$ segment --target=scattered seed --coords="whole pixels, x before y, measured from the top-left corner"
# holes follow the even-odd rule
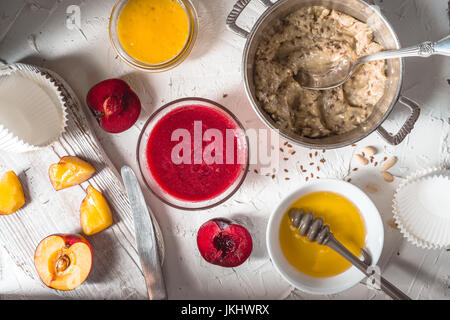
[[[376,162],[375,161],[374,166],[377,166],[378,164],[378,162]]]
[[[369,156],[374,156],[377,152],[377,151],[374,147],[370,146],[367,146],[363,148],[362,151]]]
[[[305,180],[308,181],[309,179],[309,177],[306,177]]]
[[[312,179],[313,177],[314,179],[314,174],[313,173],[310,174]]]
[[[285,146],[289,143],[287,142],[288,141],[284,142],[284,146]]]
[[[313,155],[317,156],[318,155],[318,151],[315,151],[315,154]]]
[[[390,226],[395,229],[399,228],[398,227],[398,226],[394,220],[395,219],[392,219],[388,221],[389,226]]]
[[[290,180],[290,178],[288,177],[286,177],[285,180]]]
[[[323,157],[320,161],[320,162],[325,163],[326,161]]]
[[[307,170],[302,170],[303,173],[307,172]]]
[[[352,147],[356,147],[356,144],[352,144]]]
[[[347,182],[351,182],[351,180],[353,179],[349,178],[348,177]]]
[[[254,169],[254,171],[257,175],[258,174],[258,170],[256,169]]]
[[[360,154],[364,157],[365,157],[365,153],[363,152]]]
[[[275,175],[272,175],[272,179],[275,179]]]
[[[297,152],[296,151],[291,149],[287,151],[289,152],[288,153],[292,155],[293,155]]]
[[[325,153],[327,151],[324,149],[323,148],[322,153]]]
[[[281,148],[279,148],[281,152],[284,152],[284,149],[280,147]]]
[[[290,148],[292,148],[292,145],[288,143],[287,144],[286,146]]]
[[[370,193],[375,193],[379,191],[379,187],[376,185],[374,184],[370,184],[370,183],[366,185],[365,190]]]
[[[309,157],[312,158],[312,153],[309,153]]]
[[[289,171],[286,169],[283,170],[287,173]]]
[[[386,182],[390,182],[389,183],[394,181],[394,178],[392,174],[386,171],[383,171],[383,177]]]
[[[390,158],[383,164],[382,169],[382,171],[386,171],[392,167],[394,166],[397,161],[397,157],[394,156]]]
[[[318,176],[316,176],[316,179],[320,179],[320,177]]]
[[[286,158],[282,158],[286,161],[289,159],[285,157]]]
[[[303,165],[300,165],[300,169],[303,170],[304,169]]]
[[[383,161],[386,161],[387,159],[387,157],[385,157],[384,156]]]
[[[364,165],[364,166],[368,164],[368,160],[363,156],[359,154],[356,154],[354,157],[355,160],[362,165]]]
[[[357,171],[359,169],[357,168],[353,168],[353,171]]]
[[[312,162],[309,163],[310,167],[311,166],[315,164]]]
[[[317,167],[317,171],[320,171],[320,167],[318,165]]]

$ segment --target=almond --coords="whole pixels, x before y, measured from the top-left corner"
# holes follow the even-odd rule
[[[366,185],[365,190],[370,193],[375,193],[379,191],[379,187],[377,185],[371,184],[370,183]]]
[[[374,147],[370,146],[367,146],[363,148],[362,151],[363,152],[368,156],[370,157],[375,155],[377,152],[377,151]]]
[[[366,158],[359,154],[356,154],[354,157],[355,160],[362,165],[364,165],[364,166],[368,164],[368,160]]]
[[[394,156],[392,157],[385,161],[385,162],[382,167],[382,171],[386,171],[395,165],[397,161],[397,157]]]
[[[394,178],[392,174],[386,171],[383,171],[383,177],[386,182],[390,182],[389,183],[394,181]]]

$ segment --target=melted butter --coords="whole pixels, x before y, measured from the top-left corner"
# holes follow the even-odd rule
[[[315,218],[321,217],[330,228],[336,239],[340,242],[359,258],[360,254],[360,248],[365,248],[365,228],[363,220],[358,210],[354,204],[344,197],[334,193],[328,192],[315,192],[303,196],[293,203],[289,209],[294,208],[299,208],[306,212],[313,212]],[[289,263],[302,273],[315,277],[332,277],[345,271],[352,265],[333,250],[327,246],[308,241],[307,237],[300,235],[298,229],[294,228],[288,216],[288,210],[283,217],[280,228],[280,243],[282,251]]]
[[[141,62],[149,64],[160,64],[169,61],[177,56],[184,48],[189,36],[190,27],[188,14],[179,2],[175,0],[130,0],[123,8],[119,17],[118,26],[118,32],[119,40],[124,50],[132,57]]]

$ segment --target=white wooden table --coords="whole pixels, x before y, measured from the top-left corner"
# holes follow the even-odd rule
[[[235,0],[194,0],[200,21],[200,32],[196,47],[188,60],[174,70],[159,74],[144,74],[129,68],[117,58],[109,43],[108,34],[108,19],[115,0],[37,0],[32,2],[24,0],[6,0],[0,2],[0,58],[9,62],[21,61],[51,69],[63,77],[71,86],[82,101],[92,85],[106,78],[120,77],[129,82],[141,98],[143,111],[138,122],[127,132],[116,135],[107,134],[97,126],[92,127],[117,169],[126,163],[138,171],[135,151],[138,136],[148,116],[165,103],[181,97],[194,96],[209,98],[225,105],[235,113],[247,128],[264,128],[246,98],[241,78],[241,59],[244,40],[225,29],[225,19]],[[265,245],[265,228],[270,212],[289,190],[304,183],[305,179],[299,169],[299,164],[308,162],[309,149],[294,147],[297,152],[286,161],[280,161],[281,165],[275,179],[255,174],[252,169],[239,192],[224,204],[203,212],[183,212],[164,205],[147,190],[144,191],[148,203],[153,209],[161,226],[166,246],[164,269],[169,296],[173,299],[248,299],[388,299],[383,293],[371,290],[360,284],[340,294],[329,296],[311,296],[294,289],[278,275],[270,263]],[[378,169],[371,166],[352,172],[352,157],[357,148],[351,147],[326,152],[323,156],[326,160],[319,177],[351,178],[352,183],[362,188],[369,182],[382,186],[381,191],[370,195],[382,215],[385,231],[385,244],[380,263],[384,276],[415,299],[450,299],[450,252],[443,250],[428,251],[416,248],[405,241],[399,232],[389,224],[392,218],[391,204],[394,191],[399,182],[414,170],[450,164],[450,148],[450,64],[448,58],[434,57],[427,59],[413,58],[406,60],[406,71],[402,93],[420,103],[422,114],[414,130],[401,145],[394,147],[388,145],[376,134],[372,134],[357,146],[374,145],[381,151],[380,157],[396,155],[400,161],[391,172],[398,178],[391,184],[384,183]],[[199,226],[208,219],[220,216],[241,219],[248,227],[254,238],[254,250],[249,260],[238,268],[228,269],[210,265],[201,258],[196,246],[196,233]],[[427,40],[438,40],[449,33],[448,0],[375,0],[394,27],[403,46],[410,45]],[[15,264],[5,249],[0,247],[0,299],[58,298],[55,292],[25,274],[22,266]],[[64,25],[66,8],[73,3],[81,7],[81,30],[69,30]],[[264,8],[255,0],[242,23],[250,24]],[[386,123],[387,128],[398,128],[406,116],[399,108]],[[110,298],[124,298],[118,295]]]

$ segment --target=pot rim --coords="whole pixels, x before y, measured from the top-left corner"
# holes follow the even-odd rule
[[[276,132],[282,137],[295,145],[317,149],[334,149],[344,147],[355,143],[365,138],[374,132],[389,116],[398,101],[402,87],[404,72],[403,58],[399,58],[399,83],[394,96],[390,105],[385,113],[378,122],[369,129],[359,136],[344,142],[329,144],[319,144],[295,140],[279,129],[265,117],[266,112],[260,108],[250,91],[248,72],[247,66],[249,57],[249,49],[260,25],[274,10],[287,1],[297,1],[295,0],[279,0],[266,9],[257,20],[249,32],[243,51],[243,55],[241,67],[243,71],[243,77],[246,95],[252,107],[261,121],[267,125],[270,129]],[[375,7],[362,0],[354,0],[359,2],[376,14],[391,33],[398,49],[401,45],[398,37],[393,27],[382,13],[374,8]],[[329,0],[333,2],[337,0]]]

